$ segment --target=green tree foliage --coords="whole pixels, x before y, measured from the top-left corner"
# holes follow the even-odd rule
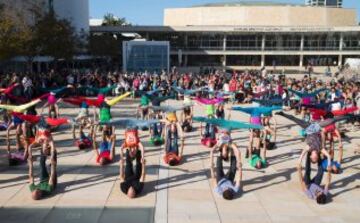
[[[25,56],[28,60],[30,67],[34,57],[42,55],[54,57],[55,61],[60,59],[71,60],[76,52],[84,45],[79,38],[70,23],[66,20],[59,19],[54,13],[53,11],[47,12],[43,10],[35,5],[32,5],[25,9],[36,18],[35,21],[28,22],[28,18],[25,18],[24,13],[24,9],[19,10],[9,7],[0,6],[0,60],[5,60],[10,59],[15,56]]]
[[[104,15],[103,20],[102,26],[130,26],[131,24],[127,22],[125,18],[118,18],[112,14],[110,13],[108,13]]]
[[[118,40],[114,38],[114,36],[108,34],[94,35],[94,34],[89,36],[89,50],[90,54],[94,56],[107,57],[113,57],[117,56],[120,50],[120,44]]]
[[[5,60],[9,59],[17,54],[21,46],[20,47],[20,42],[15,22],[6,14],[4,10],[4,6],[0,5],[0,60]]]
[[[77,36],[76,36],[73,28],[67,20],[59,20],[53,12],[48,13],[36,23],[35,28],[35,38],[39,47],[39,52],[43,55],[52,56],[55,60],[62,59],[70,60],[74,56],[77,42]]]

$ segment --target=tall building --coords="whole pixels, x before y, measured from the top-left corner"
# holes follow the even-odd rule
[[[321,6],[338,7],[342,7],[342,0],[305,0],[305,4],[307,5],[314,6]]]
[[[44,13],[50,10],[54,10],[55,14],[62,19],[67,19],[78,32],[82,31],[87,32],[89,31],[89,0],[0,0],[0,4],[2,4],[9,9],[14,9],[9,11],[15,11],[20,14],[25,16],[26,21],[30,24],[33,24],[36,20],[36,12]],[[16,16],[16,12],[14,15]]]
[[[74,27],[76,31],[81,32],[81,31],[88,32],[89,30],[89,0],[46,0],[48,1],[48,5],[53,8],[56,14],[61,18],[66,19],[71,22],[72,26]]]

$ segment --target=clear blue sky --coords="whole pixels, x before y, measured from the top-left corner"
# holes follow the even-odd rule
[[[229,2],[233,0],[90,0],[90,14],[91,18],[102,18],[104,14],[108,13],[112,13],[119,17],[124,17],[133,24],[142,25],[162,25],[163,21],[163,12],[164,8],[181,7],[188,7],[190,6],[208,3]],[[360,0],[343,0],[343,7],[348,8],[356,8],[358,12],[359,19],[360,21]],[[305,0],[273,0],[273,2],[281,2],[303,4]]]

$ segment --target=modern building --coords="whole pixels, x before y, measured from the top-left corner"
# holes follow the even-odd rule
[[[98,35],[106,33],[114,35],[123,35],[127,33],[136,33],[149,41],[170,41],[171,66],[196,70],[210,66],[220,68],[233,69],[257,68],[266,66],[290,69],[298,69],[310,64],[320,68],[328,66],[336,67],[342,65],[346,58],[360,58],[360,26],[358,26],[356,10],[330,7],[312,7],[304,5],[282,4],[278,3],[242,2],[240,3],[233,3],[211,4],[187,8],[181,8],[165,9],[164,16],[164,26],[119,26],[115,27],[97,26],[91,26],[91,32]]]
[[[305,0],[305,4],[307,5],[314,6],[320,6],[337,7],[342,7],[342,0]]]
[[[67,19],[78,32],[82,31],[87,32],[89,31],[89,0],[0,0],[0,4],[4,4],[6,8],[16,9],[17,12],[25,16],[26,21],[30,24],[34,24],[36,20],[36,13],[48,12],[49,10],[53,10],[58,17],[62,19]]]

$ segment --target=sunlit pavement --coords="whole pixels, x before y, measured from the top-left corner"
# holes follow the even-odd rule
[[[144,191],[138,198],[131,200],[121,193],[119,186],[119,156],[115,157],[117,162],[105,167],[95,165],[95,154],[92,150],[80,151],[73,145],[69,127],[60,128],[59,132],[53,133],[58,151],[58,187],[54,195],[41,201],[32,201],[27,182],[27,166],[7,167],[5,140],[5,132],[0,133],[1,146],[0,173],[0,222],[68,222],[122,222],[126,223],[137,222],[182,222],[286,222],[360,222],[360,155],[355,155],[354,151],[360,142],[360,131],[348,133],[344,145],[343,173],[332,177],[330,204],[320,206],[314,201],[309,199],[301,192],[295,167],[300,151],[304,146],[302,140],[295,135],[299,127],[280,117],[276,117],[280,124],[277,149],[268,152],[270,166],[263,170],[255,170],[249,166],[245,158],[245,149],[248,143],[248,130],[233,132],[233,137],[240,148],[243,159],[243,193],[231,201],[226,201],[213,192],[209,179],[209,150],[201,145],[198,129],[186,135],[183,165],[168,168],[162,161],[162,148],[149,146],[148,132],[141,132],[141,139],[146,148],[147,174]],[[122,102],[112,109],[114,117],[134,117],[136,104],[129,99]],[[232,118],[237,120],[248,121],[248,116],[233,111]],[[63,115],[74,116],[78,113],[77,109],[60,109]],[[118,147],[121,143],[124,130],[117,130]],[[204,114],[204,107],[196,106],[195,111],[196,115]],[[34,171],[39,172],[37,159]],[[179,103],[173,101],[169,104]],[[196,122],[195,127],[200,126]]]

